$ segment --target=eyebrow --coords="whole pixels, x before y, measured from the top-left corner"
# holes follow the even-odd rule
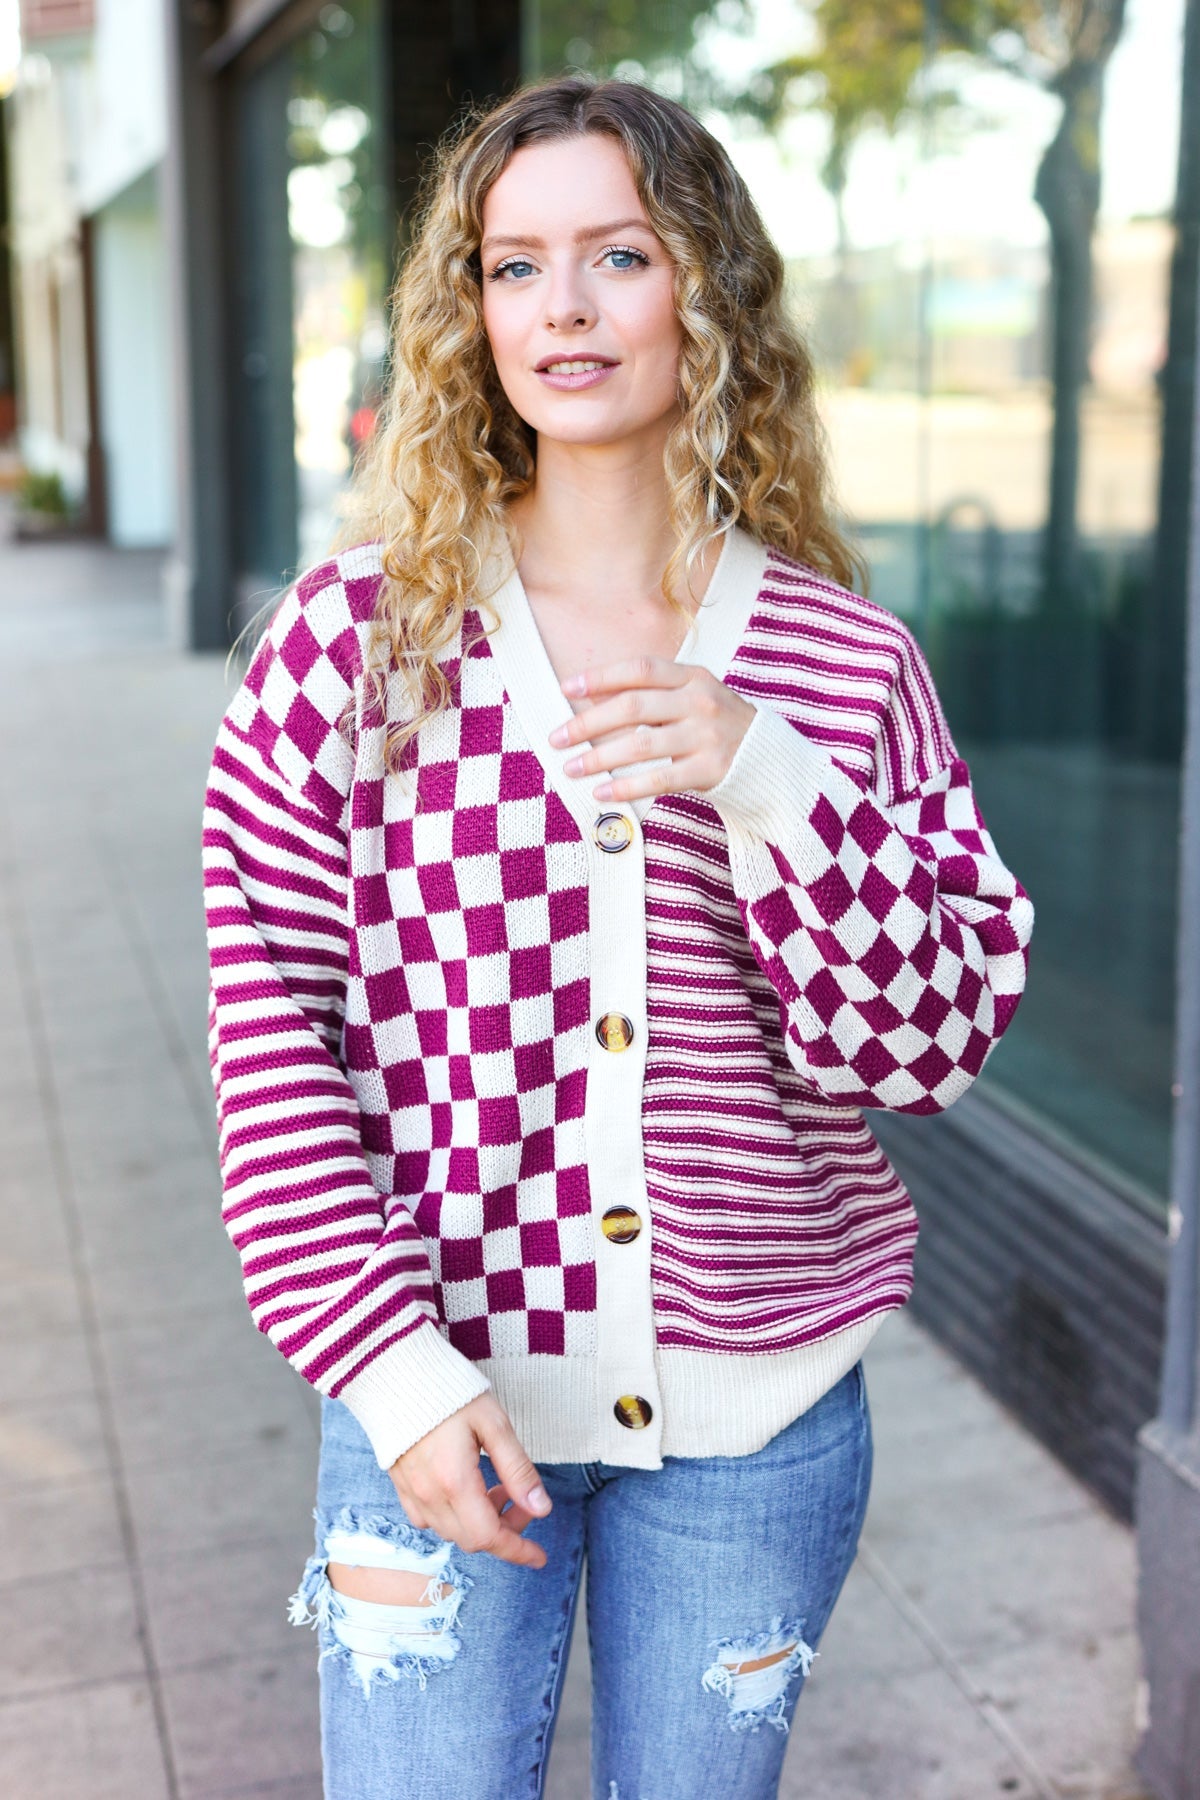
[[[597,237],[633,227],[640,227],[648,231],[653,229],[643,217],[620,219],[600,226],[586,227],[574,233],[573,240],[577,245],[585,243]],[[480,247],[481,253],[493,247],[506,246],[534,249],[545,249],[544,240],[531,236],[492,235],[484,239]]]

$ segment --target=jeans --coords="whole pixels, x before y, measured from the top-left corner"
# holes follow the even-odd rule
[[[358,1423],[341,1402],[323,1398],[314,1555],[309,1559],[288,1616],[317,1630],[325,1800],[509,1800],[542,1795],[586,1556],[587,1616],[593,1687],[590,1782],[593,1800],[768,1800],[777,1793],[789,1728],[801,1688],[856,1552],[871,1481],[873,1445],[862,1362],[756,1453],[736,1457],[668,1458],[652,1472],[602,1463],[537,1465],[554,1509],[524,1531],[546,1548],[547,1566],[535,1570],[459,1549],[430,1531],[413,1528]],[[328,1561],[426,1572],[424,1605],[393,1606],[340,1595],[326,1578]],[[485,1453],[479,1467],[489,1488],[498,1479]]]

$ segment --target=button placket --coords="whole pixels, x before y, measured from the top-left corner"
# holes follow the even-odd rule
[[[623,1003],[637,1031],[620,1060],[598,1043],[589,1055],[584,1116],[584,1150],[596,1215],[603,1215],[605,1198],[617,1192],[637,1203],[644,1229],[612,1259],[597,1245],[596,1342],[601,1379],[594,1399],[604,1423],[602,1436],[625,1461],[641,1467],[659,1467],[663,1412],[656,1366],[649,1258],[654,1223],[647,1193],[641,1110],[647,1036],[644,863],[641,829],[656,800],[652,794],[624,803],[616,821],[605,818],[583,782],[564,774],[564,757],[549,745],[550,734],[562,723],[563,697],[504,534],[488,544],[487,594],[501,622],[487,644],[523,734],[580,835],[588,863],[588,928],[591,942],[590,1017],[594,1024],[605,1008]],[[719,680],[728,672],[763,584],[769,551],[737,525],[728,532],[705,601],[676,660],[699,663]],[[645,1402],[641,1425],[619,1422],[612,1409],[615,1395]]]
[[[596,1238],[601,1375],[597,1398],[609,1416],[604,1435],[630,1445],[616,1454],[638,1466],[657,1466],[662,1424],[654,1356],[655,1341],[649,1271],[650,1218],[646,1205],[640,1116],[647,1036],[644,954],[644,866],[638,816],[634,810],[611,807],[592,813],[585,839],[590,852],[589,898],[598,946],[591,977],[593,1051],[586,1110]],[[626,1196],[635,1204],[611,1202],[614,1194]]]

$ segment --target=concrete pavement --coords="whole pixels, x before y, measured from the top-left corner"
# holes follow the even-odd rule
[[[16,545],[0,539],[0,1183],[0,1505],[7,1556],[0,1580],[0,1791],[11,1800],[320,1800],[314,1636],[288,1626],[284,1609],[309,1549],[317,1446],[317,1398],[253,1329],[219,1211],[214,1122],[205,1039],[205,973],[198,849],[202,789],[217,723],[231,693],[219,656],[180,657],[165,646],[157,556],[84,545]],[[1130,1770],[1137,1678],[1133,1536],[903,1313],[890,1317],[865,1358],[877,1449],[871,1502],[861,1548],[795,1717],[781,1792],[784,1800],[982,1800],[990,1794],[1132,1800],[1143,1794]],[[587,1800],[588,1673],[582,1607],[547,1791],[552,1800]]]

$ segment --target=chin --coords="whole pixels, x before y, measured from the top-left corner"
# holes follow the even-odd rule
[[[540,438],[577,446],[600,446],[618,443],[662,428],[665,416],[656,414],[645,418],[577,418],[573,420],[563,416],[543,418],[533,417],[527,421]]]
[[[571,422],[559,420],[532,421],[532,427],[541,439],[575,445],[598,445],[616,442],[635,434],[645,427],[620,421],[607,424],[593,420]]]

